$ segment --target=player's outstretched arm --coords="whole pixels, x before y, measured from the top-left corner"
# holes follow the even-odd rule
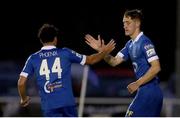
[[[84,64],[94,64],[98,62],[103,59],[106,55],[112,52],[115,48],[115,44],[114,40],[112,40],[106,45],[105,45],[100,49],[102,50],[98,52],[98,53],[90,55],[91,56],[87,56],[86,63]]]
[[[29,104],[30,98],[29,96],[26,96],[26,84],[27,78],[22,76],[21,75],[18,81],[18,90],[20,97],[21,101],[20,99],[20,105],[23,107],[25,107]]]
[[[85,42],[91,47],[97,51],[100,52],[104,46],[105,46],[104,41],[100,36],[101,35],[98,35],[98,39],[96,39],[92,36],[88,34],[86,35],[85,36],[86,41]],[[119,57],[120,56],[113,57],[112,55],[108,54],[104,57],[105,62],[106,62],[110,65],[114,67],[115,66],[123,62],[123,58]]]

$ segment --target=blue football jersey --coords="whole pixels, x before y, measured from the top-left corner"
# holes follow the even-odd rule
[[[41,105],[43,110],[45,110],[75,105],[75,102],[72,89],[71,80],[71,64],[74,63],[79,63],[83,65],[84,65],[86,60],[86,56],[78,53],[72,50],[67,48],[63,48],[61,49],[54,46],[45,46],[41,48],[41,50],[29,56],[22,71],[20,75],[26,77],[30,75],[35,74],[37,81],[38,86],[41,99]]]
[[[147,37],[141,32],[136,38],[133,42],[133,40],[129,40],[126,44],[124,48],[120,51],[119,51],[117,55],[121,57],[125,60],[131,59],[133,66],[136,77],[138,79],[144,75],[148,70],[150,68],[150,64],[148,64],[154,60],[159,59],[158,55],[157,55],[153,44],[148,37]]]
[[[139,88],[135,97],[129,107],[126,114],[127,117],[155,117],[160,116],[160,114],[162,107],[163,99],[163,95],[161,90],[159,86],[159,82],[157,77],[151,80],[151,81],[143,85]],[[136,77],[138,79],[144,75],[149,69],[151,65],[149,63],[153,61],[159,59],[157,55],[153,44],[148,37],[146,37],[142,32],[134,39],[136,40],[129,40],[126,44],[124,48],[120,51],[119,51],[117,55],[121,57],[125,60],[131,59]]]

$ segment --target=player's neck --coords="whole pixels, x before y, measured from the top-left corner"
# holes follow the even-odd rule
[[[53,42],[47,42],[49,43],[44,43],[43,46],[55,46],[57,45]]]
[[[130,36],[132,40],[136,40],[135,39],[139,34],[141,31],[139,30],[135,30],[135,32]]]

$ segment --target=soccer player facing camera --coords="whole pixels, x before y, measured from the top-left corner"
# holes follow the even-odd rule
[[[95,54],[88,56],[80,54],[68,48],[58,48],[56,47],[58,39],[58,30],[55,26],[48,24],[44,24],[39,30],[38,36],[43,46],[40,51],[37,52],[29,56],[21,73],[18,82],[18,90],[20,97],[20,104],[24,107],[28,106],[30,99],[28,95],[27,97],[26,90],[26,83],[28,79],[29,75],[35,74],[36,79],[41,99],[41,106],[43,114],[46,117],[77,117],[77,111],[75,101],[73,94],[71,82],[71,64],[74,63],[78,63],[83,65],[86,64],[94,64],[98,62],[103,59],[105,55],[109,54],[115,47],[115,44],[113,40],[112,40],[99,52]]]
[[[161,69],[160,65],[159,58],[155,50],[155,48],[151,40],[145,35],[143,33],[141,30],[142,20],[142,13],[139,9],[136,9],[132,10],[127,10],[124,15],[123,19],[123,23],[125,32],[125,35],[130,37],[131,38],[125,45],[123,49],[119,51],[115,57],[110,55],[109,54],[105,56],[104,60],[109,64],[112,66],[115,66],[122,63],[124,61],[131,60],[137,80],[136,81],[131,83],[127,86],[128,90],[131,94],[137,91],[136,95],[134,99],[130,105],[126,113],[127,118],[128,117],[159,117],[162,107],[163,99],[163,95],[161,90],[159,86],[159,79],[157,76]],[[86,43],[96,50],[100,51],[104,44],[104,41],[98,35],[98,40],[97,40],[93,37],[90,35],[86,35]]]

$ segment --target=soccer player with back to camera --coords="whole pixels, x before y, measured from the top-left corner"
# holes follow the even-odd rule
[[[131,39],[126,44],[123,49],[119,51],[115,57],[114,57],[110,55],[109,54],[105,56],[104,60],[109,64],[112,66],[115,66],[129,59],[133,62],[132,63],[137,80],[136,81],[131,83],[127,86],[128,90],[131,94],[137,91],[136,95],[134,99],[130,105],[126,113],[127,118],[128,117],[148,117],[152,116],[156,117],[160,116],[160,114],[162,107],[163,99],[163,95],[161,90],[159,86],[159,79],[157,76],[161,69],[160,65],[159,58],[155,50],[155,48],[151,40],[145,35],[143,33],[141,30],[142,20],[142,11],[137,9],[132,9],[134,10],[127,10],[124,15],[123,19],[123,23],[125,32],[125,35],[130,37]],[[104,42],[98,35],[98,40],[97,40],[93,37],[91,35],[87,34],[85,37],[86,41],[86,43],[99,52],[103,46]]]
[[[88,56],[80,54],[68,48],[58,48],[56,47],[58,39],[58,30],[55,26],[48,24],[44,24],[39,30],[38,36],[43,46],[40,51],[37,52],[29,56],[21,73],[18,82],[18,90],[20,97],[20,104],[24,107],[25,107],[29,104],[30,98],[26,93],[26,83],[29,75],[35,74],[35,75],[37,82],[41,99],[41,106],[43,113],[44,117],[77,117],[77,111],[75,101],[73,94],[71,82],[71,64],[74,63],[78,63],[83,65],[86,64],[94,64],[98,62],[103,59],[105,55],[109,54],[115,47],[115,42],[112,40],[99,52],[95,54]]]

